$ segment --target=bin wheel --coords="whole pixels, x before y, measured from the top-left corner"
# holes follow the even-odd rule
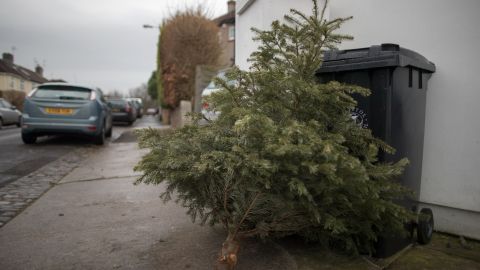
[[[429,208],[422,208],[420,212],[420,214],[418,218],[417,235],[417,240],[420,244],[424,245],[428,244],[431,240],[433,234],[434,224],[433,211]]]

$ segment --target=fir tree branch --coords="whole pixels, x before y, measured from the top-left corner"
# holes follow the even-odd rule
[[[248,207],[244,213],[243,217],[237,225],[235,230],[233,234],[233,238],[235,238],[238,233],[238,232],[240,228],[252,209],[256,201],[260,195],[261,193],[259,192],[258,191],[252,200]]]

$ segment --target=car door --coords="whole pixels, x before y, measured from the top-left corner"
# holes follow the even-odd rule
[[[6,101],[4,100],[0,100],[0,102],[2,105],[0,108],[1,112],[2,110],[3,121],[5,124],[9,124],[16,123],[18,116],[18,114],[13,110],[12,109],[12,105]]]

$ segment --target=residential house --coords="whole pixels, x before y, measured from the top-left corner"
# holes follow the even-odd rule
[[[480,122],[477,118],[480,114],[480,98],[478,68],[480,61],[480,36],[478,28],[480,21],[477,13],[480,9],[480,1],[425,0],[421,1],[407,0],[402,1],[394,0],[336,0],[330,2],[327,12],[329,18],[353,16],[353,20],[346,23],[339,32],[355,36],[355,40],[343,43],[339,49],[349,49],[367,47],[384,43],[394,43],[422,54],[436,65],[436,71],[429,80],[427,96],[421,184],[419,199],[422,207],[429,207],[434,211],[436,229],[442,231],[480,239]],[[236,17],[237,27],[236,38],[237,42],[236,51],[236,64],[243,69],[249,69],[248,56],[259,46],[252,40],[251,27],[267,29],[273,19],[281,19],[292,7],[308,14],[311,13],[312,0],[239,0],[236,7],[237,13]],[[318,4],[323,5],[324,1],[320,0]]]
[[[219,39],[222,50],[219,62],[221,67],[224,68],[233,66],[235,63],[235,6],[236,2],[231,0],[227,2],[228,8],[228,12],[225,14],[213,20],[220,28],[219,33]]]
[[[3,53],[2,58],[0,61],[0,91],[14,90],[23,92],[27,94],[34,88],[38,85],[44,83],[48,81],[43,75],[43,68],[38,65],[35,67],[35,71],[30,70],[26,68],[15,64],[13,54],[7,53]]]

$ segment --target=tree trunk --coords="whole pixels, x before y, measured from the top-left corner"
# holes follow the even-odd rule
[[[239,246],[240,248],[239,242],[236,240],[234,235],[230,232],[226,239],[222,245],[222,247],[221,251],[217,260],[215,269],[218,270],[234,270],[236,267],[238,256]]]
[[[162,123],[163,125],[167,125],[170,124],[170,110],[168,109],[163,109],[162,107],[161,111]]]

